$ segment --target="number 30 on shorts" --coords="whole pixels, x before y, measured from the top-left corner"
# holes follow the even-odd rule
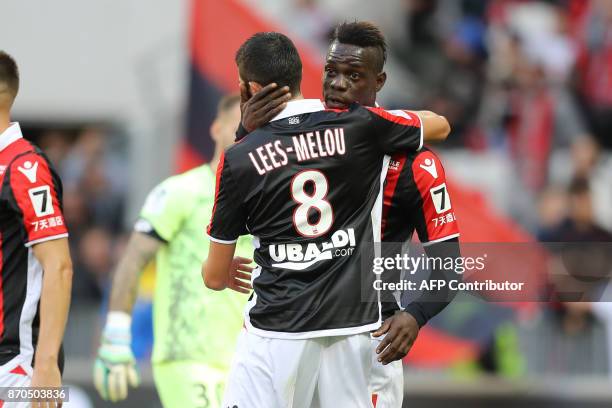
[[[326,199],[328,191],[328,183],[326,177],[322,172],[315,170],[306,170],[295,175],[291,183],[291,192],[293,200],[299,204],[294,211],[293,218],[293,223],[296,230],[300,235],[307,237],[316,237],[325,234],[331,227],[333,223],[333,210],[331,204]],[[310,223],[308,217],[311,209],[316,210],[319,214],[319,219],[313,224]],[[312,184],[312,194],[307,193],[305,188],[307,184]]]

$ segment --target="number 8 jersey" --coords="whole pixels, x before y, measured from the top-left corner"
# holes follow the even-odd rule
[[[247,330],[266,337],[299,339],[326,336],[355,334],[376,329],[381,322],[380,307],[372,283],[376,276],[371,271],[374,249],[372,243],[380,241],[382,201],[382,185],[388,165],[387,155],[402,151],[414,151],[422,148],[423,136],[420,120],[417,116],[403,111],[388,111],[353,104],[348,110],[326,110],[319,100],[294,100],[269,124],[251,133],[226,151],[217,170],[216,197],[208,233],[211,240],[223,244],[233,244],[240,235],[251,234],[255,237],[255,261],[259,267],[253,273],[254,292],[247,305],[244,319]]]
[[[60,179],[53,170],[48,161],[36,147],[22,137],[19,124],[14,123],[0,135],[0,366],[19,355],[26,367],[31,361],[38,336],[38,305],[42,289],[42,267],[33,254],[31,246],[49,240],[63,238],[68,235],[61,207],[62,191]]]

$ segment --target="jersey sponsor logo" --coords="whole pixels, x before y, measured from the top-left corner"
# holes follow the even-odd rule
[[[430,189],[430,194],[432,198],[433,203],[437,213],[441,214],[451,209],[452,208],[448,191],[445,182],[440,185]]]
[[[270,256],[274,262],[272,266],[286,269],[297,270],[304,270],[317,263],[339,257],[350,256],[353,254],[356,244],[354,229],[350,228],[345,230],[338,230],[332,234],[330,241],[321,243],[316,243],[300,244],[296,243],[284,244],[274,244],[270,245],[269,250]]]
[[[456,221],[457,220],[456,216],[454,212],[453,212],[434,218],[431,220],[435,225],[436,228],[443,225],[452,223]]]
[[[394,171],[395,171],[399,170],[401,163],[400,161],[392,160],[390,160],[389,169],[389,170]]]
[[[54,209],[52,201],[52,197],[50,191],[50,187],[46,185],[29,189],[28,192],[33,208],[37,217],[41,217],[50,215],[54,214]]]
[[[422,164],[421,163],[419,167],[427,171],[434,179],[438,179],[438,175],[436,166],[435,161],[430,158],[426,158]]]
[[[52,228],[64,225],[64,219],[60,216],[54,216],[56,217],[51,217],[37,221],[32,222],[31,224],[34,228],[35,232],[41,231],[50,228]]]
[[[37,176],[38,162],[33,163],[29,161],[27,161],[23,164],[23,168],[21,165],[17,168],[30,182],[31,183],[35,183],[37,179]]]
[[[292,117],[288,118],[288,123],[291,125],[296,125],[300,124],[300,120],[299,117]]]

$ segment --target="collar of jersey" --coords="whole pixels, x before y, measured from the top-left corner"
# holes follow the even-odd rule
[[[288,101],[286,108],[271,120],[276,121],[293,116],[320,111],[324,110],[325,108],[322,102],[318,99],[301,99],[301,100]]]
[[[0,135],[0,152],[6,148],[11,144],[21,138],[22,138],[22,133],[18,121],[10,124],[8,128],[2,133]]]

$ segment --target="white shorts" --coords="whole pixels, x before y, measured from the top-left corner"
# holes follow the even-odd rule
[[[23,363],[20,357],[18,357],[11,360],[2,366],[0,368],[0,387],[29,387],[31,383],[31,379],[33,374],[33,370],[29,363]],[[0,407],[5,408],[31,408],[31,402],[0,402]]]
[[[231,408],[336,408],[341,407],[364,408],[372,408],[371,382],[372,366],[372,340],[368,333],[346,336],[337,336],[299,340],[287,339],[265,338],[243,330],[239,338],[224,397],[223,406]]]
[[[403,397],[403,368],[401,360],[395,361],[385,366],[377,360],[378,356],[376,353],[376,349],[384,337],[380,338],[372,338],[372,367],[370,383],[370,390],[375,408],[398,408],[402,407]]]

